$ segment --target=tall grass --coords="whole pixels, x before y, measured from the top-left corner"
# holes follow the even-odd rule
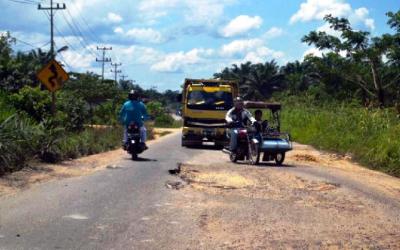
[[[17,170],[23,167],[25,162],[34,156],[37,146],[39,131],[37,127],[33,125],[32,121],[25,117],[17,115],[13,115],[0,122],[0,175],[6,172]]]
[[[351,154],[355,160],[373,169],[379,170],[395,176],[400,177],[400,121],[393,110],[386,109],[380,110],[378,109],[370,110],[358,107],[350,107],[346,104],[315,106],[291,102],[289,102],[284,106],[284,111],[282,115],[282,121],[283,129],[289,131],[294,139],[299,142],[313,145],[320,149],[329,150],[344,154],[347,153]]]
[[[109,127],[105,128],[88,128],[79,133],[69,133],[63,136],[50,148],[45,151],[41,155],[42,160],[53,163],[64,160],[77,158],[83,156],[95,154],[115,149],[121,147],[122,129],[119,127]]]

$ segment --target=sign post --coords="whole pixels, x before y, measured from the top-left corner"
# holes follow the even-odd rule
[[[57,61],[53,59],[46,66],[42,68],[37,75],[37,77],[41,82],[52,94],[52,114],[55,115],[56,109],[56,99],[55,92],[60,89],[69,78],[68,74],[66,72],[62,67]]]

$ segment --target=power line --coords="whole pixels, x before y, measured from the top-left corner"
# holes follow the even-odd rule
[[[67,41],[67,40],[62,34],[55,24],[54,23],[54,28],[56,32],[64,41],[71,49],[76,51],[77,52],[79,51]],[[50,20],[50,15],[48,11],[44,12],[44,13],[49,20],[50,22],[51,18]]]
[[[79,50],[75,47],[69,42],[68,41],[57,27],[54,23],[54,28],[56,32],[61,38],[69,48],[70,49],[76,52],[77,53],[79,53]],[[49,20],[50,20],[50,15],[48,11],[44,12],[44,13]],[[79,58],[75,58],[77,59],[71,62],[74,64],[75,61],[78,60],[79,60]]]
[[[87,34],[89,35],[86,37],[94,43],[99,43],[97,42],[103,40],[99,38],[90,26],[84,16],[80,14],[80,12],[76,6],[75,7],[73,3],[71,3],[72,7],[74,7],[70,10],[77,14],[75,15],[80,18],[75,19],[77,24],[81,23],[81,24],[83,23],[86,27],[85,31],[86,29],[88,32]],[[112,51],[111,54],[112,60],[115,61],[119,61],[117,54]],[[70,11],[67,10],[69,15],[72,16]],[[82,22],[77,21],[80,19]]]
[[[88,28],[85,30],[88,30],[90,35],[89,38],[89,39],[93,41],[91,42],[98,43],[95,41],[98,41],[102,39],[98,39],[97,35],[94,33],[86,20],[82,15],[80,15],[79,11],[76,6],[72,3],[71,2],[71,7],[72,5],[75,10],[75,14],[76,12],[78,17],[79,16],[81,20],[83,20],[84,25]]]
[[[19,3],[23,4],[32,5],[40,4],[39,2],[24,0],[8,0],[15,3]]]
[[[64,14],[63,17],[70,29],[74,35],[75,36],[82,47],[82,48],[86,50],[95,57],[98,55],[91,50],[90,51],[90,46],[84,42],[83,35],[81,34],[77,34],[80,32],[77,32],[73,25],[69,21]],[[78,37],[80,37],[83,39],[78,39]]]
[[[98,56],[94,50],[90,47],[90,42],[87,41],[83,33],[79,27],[74,20],[74,19],[71,13],[67,9],[67,14],[68,14],[70,18],[71,24],[75,29],[81,37],[83,42],[85,43],[88,49],[92,51],[92,54],[93,52],[95,56]],[[63,15],[67,22],[67,19],[66,17],[63,13]]]
[[[48,42],[44,44],[43,43],[44,42],[36,43],[38,44],[42,44],[44,45],[42,45],[38,47],[38,46],[33,44],[20,39],[14,36],[10,36],[13,38],[18,42],[19,42],[34,48],[42,48],[47,45],[51,43],[49,42]]]

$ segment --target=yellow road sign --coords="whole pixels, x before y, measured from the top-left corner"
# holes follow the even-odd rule
[[[55,60],[51,60],[37,75],[38,78],[41,82],[50,92],[54,92],[61,88],[65,82],[69,79],[68,75],[59,63]]]

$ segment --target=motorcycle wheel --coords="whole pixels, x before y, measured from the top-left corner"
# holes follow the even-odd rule
[[[260,153],[258,144],[255,144],[250,142],[249,145],[248,159],[249,159],[251,165],[258,165],[260,160]]]
[[[230,154],[230,158],[231,162],[236,163],[238,159],[238,157],[236,153],[231,152]]]
[[[277,166],[282,166],[283,163],[285,159],[285,153],[279,153],[275,155],[275,161]]]
[[[132,153],[131,156],[132,161],[133,160],[137,160],[138,159],[138,155],[136,153]]]

